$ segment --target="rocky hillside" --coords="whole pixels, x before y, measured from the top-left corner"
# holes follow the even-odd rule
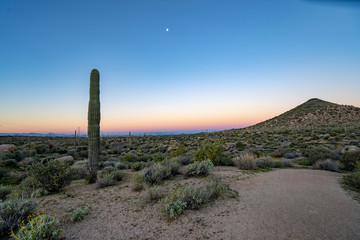
[[[250,127],[250,128],[254,129],[267,128],[300,128],[308,126],[312,126],[342,124],[360,122],[360,108],[352,106],[346,105],[341,105],[321,100],[322,99],[313,98],[302,104],[278,116]]]

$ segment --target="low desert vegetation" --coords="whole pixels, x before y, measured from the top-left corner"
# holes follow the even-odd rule
[[[164,200],[165,211],[171,219],[175,218],[184,213],[185,209],[198,209],[207,203],[212,201],[221,195],[222,193],[228,189],[228,186],[221,182],[220,178],[213,177],[209,179],[209,183],[200,187],[196,187],[189,185],[184,186],[174,189]]]
[[[356,172],[346,175],[343,177],[343,182],[348,186],[358,191],[360,191],[360,171]]]
[[[115,190],[128,187],[135,191],[145,190],[141,193],[130,191],[134,195],[141,196],[142,202],[161,206],[170,218],[175,218],[191,209],[197,209],[212,201],[227,188],[216,179],[202,186],[186,184],[184,182],[203,182],[215,175],[223,168],[217,166],[235,166],[242,170],[265,170],[274,168],[303,167],[334,171],[345,174],[344,183],[354,189],[359,189],[360,149],[360,134],[359,109],[347,106],[334,105],[315,99],[278,117],[248,128],[206,133],[159,136],[101,137],[100,142],[97,180],[93,189],[95,193]],[[64,198],[71,198],[66,190],[85,184],[89,173],[88,155],[90,151],[87,138],[59,137],[47,137],[1,136],[0,144],[15,144],[9,151],[0,153],[0,212],[1,216],[0,225],[2,237],[7,236],[12,228],[16,237],[20,222],[35,211],[37,202],[44,202],[58,195]],[[66,214],[85,217],[84,209],[76,209]],[[40,217],[52,223],[57,222],[47,217]],[[60,227],[54,223],[55,235]],[[26,229],[30,232],[37,232],[33,229]],[[119,201],[126,201],[117,196]],[[49,205],[56,204],[49,200]]]

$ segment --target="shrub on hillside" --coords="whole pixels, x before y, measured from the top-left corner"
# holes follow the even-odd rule
[[[176,175],[179,173],[180,165],[180,163],[179,163],[177,158],[170,158],[172,159],[167,159],[162,162],[161,164],[166,167],[171,169],[171,175],[175,176]]]
[[[9,193],[10,193],[12,188],[9,186],[0,185],[0,199],[2,202]]]
[[[29,200],[21,199],[13,199],[8,201],[2,202],[0,204],[0,236],[7,236],[11,229],[17,229],[18,225],[18,223],[25,219],[34,211],[36,204],[35,202]]]
[[[195,162],[186,166],[185,169],[185,175],[188,176],[204,176],[208,175],[211,171],[213,171],[214,166],[212,162],[209,160],[205,160],[207,161]]]
[[[26,167],[26,170],[34,180],[34,185],[35,185],[49,192],[58,192],[63,188],[71,183],[72,176],[69,165],[63,162],[58,161],[54,160],[51,160],[46,163],[36,162]]]
[[[179,163],[183,165],[187,165],[194,162],[193,156],[190,154],[184,154],[186,155],[182,155],[178,157],[178,159]]]
[[[256,167],[259,168],[270,168],[274,167],[274,164],[272,160],[272,157],[268,156],[265,157],[257,158],[255,162],[256,162]]]
[[[319,160],[323,160],[330,159],[335,160],[339,159],[340,155],[337,152],[324,147],[315,147],[306,151],[305,154],[308,158],[312,165],[313,164]]]
[[[236,166],[240,169],[248,170],[252,170],[257,168],[256,163],[256,155],[253,154],[249,152],[245,152],[247,153],[241,154],[241,155],[234,158],[233,161]]]
[[[357,162],[360,162],[360,151],[354,151],[350,152],[346,152],[341,156],[340,161],[343,165],[345,170],[353,171],[355,168],[357,164]]]
[[[226,162],[226,155],[225,155],[223,147],[213,144],[208,144],[207,146],[206,144],[203,148],[199,149],[195,156],[196,161],[200,161],[199,162],[207,160],[211,160],[211,162],[215,165],[221,165]]]
[[[329,159],[325,160],[320,160],[318,161],[314,164],[314,168],[323,170],[334,171],[338,171],[338,165],[336,161]]]
[[[352,173],[343,177],[343,181],[345,184],[358,190],[360,190],[360,172],[356,172]]]

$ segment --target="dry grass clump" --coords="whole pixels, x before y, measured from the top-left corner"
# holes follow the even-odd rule
[[[256,157],[253,153],[247,152],[243,154],[234,158],[233,161],[236,166],[240,169],[248,170],[252,170],[257,168],[256,163]]]

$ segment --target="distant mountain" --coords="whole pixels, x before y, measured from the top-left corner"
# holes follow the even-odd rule
[[[360,108],[352,106],[346,105],[341,105],[325,101],[317,98],[313,98],[302,104],[278,116],[273,118],[257,124],[253,126],[249,127],[250,129],[271,128],[300,128],[308,126],[341,124],[355,122],[360,122]]]

